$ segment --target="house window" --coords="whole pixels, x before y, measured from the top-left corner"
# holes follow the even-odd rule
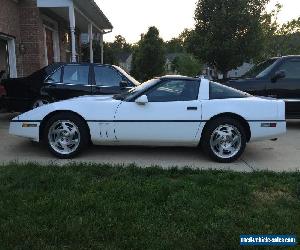
[[[55,62],[59,62],[60,60],[60,47],[58,29],[58,23],[46,16],[43,16],[44,30],[44,37],[45,57],[45,64],[48,65]]]

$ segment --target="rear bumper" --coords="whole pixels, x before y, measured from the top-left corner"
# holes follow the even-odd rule
[[[31,101],[30,99],[20,98],[13,98],[5,96],[1,96],[3,97],[0,97],[0,107],[1,109],[5,109],[9,111],[13,111],[20,112],[28,111],[30,108]]]
[[[263,140],[274,139],[286,134],[287,129],[286,128],[286,121],[256,121],[254,122],[249,122],[249,124],[251,132],[251,137],[250,142],[254,141]],[[276,127],[269,127],[265,125],[270,124],[272,124],[276,123]]]
[[[5,108],[4,105],[3,101],[3,97],[1,95],[0,100],[0,110]]]

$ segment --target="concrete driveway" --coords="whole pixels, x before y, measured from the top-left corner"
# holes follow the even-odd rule
[[[248,144],[247,148],[242,158],[238,161],[232,164],[218,164],[205,157],[199,149],[195,148],[154,148],[132,147],[91,147],[80,156],[71,162],[87,162],[97,163],[128,164],[135,163],[139,166],[145,167],[157,165],[166,168],[176,166],[181,168],[186,166],[194,168],[209,169],[228,169],[236,171],[244,171],[248,172],[256,170],[287,171],[291,171],[300,170],[300,121],[288,121],[288,131],[287,135],[280,138],[277,142],[268,141],[252,143]],[[65,160],[57,160],[51,155],[45,147],[22,138],[15,137],[8,134],[8,128],[10,119],[14,117],[14,114],[0,114],[0,163],[7,163],[11,161],[27,162],[32,161],[44,164],[52,163],[61,164],[69,163],[71,161]]]

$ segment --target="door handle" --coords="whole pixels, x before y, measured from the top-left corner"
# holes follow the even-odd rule
[[[55,84],[48,84],[48,88],[56,88],[58,86]]]
[[[277,95],[268,95],[268,97],[275,98],[277,98]]]
[[[187,110],[190,111],[195,111],[199,108],[195,107],[187,107]]]

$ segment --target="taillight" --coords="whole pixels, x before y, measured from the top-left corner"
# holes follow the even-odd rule
[[[7,94],[6,91],[5,87],[2,85],[0,85],[0,97],[6,95]]]

